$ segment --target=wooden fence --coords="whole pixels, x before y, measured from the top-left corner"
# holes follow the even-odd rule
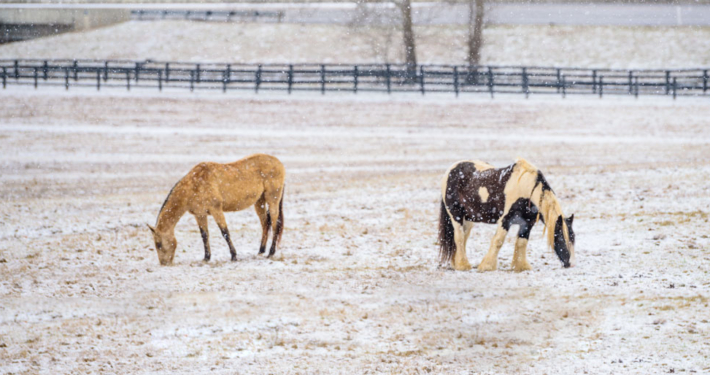
[[[708,97],[709,69],[657,70],[626,70],[501,66],[429,65],[409,66],[401,64],[373,64],[351,65],[315,64],[236,64],[140,61],[52,60],[0,60],[0,76],[3,88],[12,85],[31,85],[36,88],[47,86],[94,87],[98,90],[119,87],[129,90],[136,87],[157,89],[176,88],[195,90],[252,90],[256,92],[263,90],[301,91],[340,92],[385,92],[389,94],[403,92],[464,94],[477,93],[493,96],[499,93],[529,95],[533,94],[576,95],[634,95],[700,96]]]
[[[203,10],[131,10],[131,19],[141,21],[170,20],[183,20],[213,22],[221,22],[260,21],[275,22],[280,23],[283,19],[284,13],[280,11],[239,10],[227,10],[223,11]]]

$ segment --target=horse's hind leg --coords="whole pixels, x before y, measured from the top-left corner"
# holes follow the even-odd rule
[[[452,265],[455,270],[466,271],[472,268],[470,264],[467,259],[465,246],[467,233],[464,220],[464,224],[460,224],[452,219],[452,223],[454,228],[454,239],[456,247],[456,251],[454,256],[452,260]],[[470,227],[467,232],[470,233]]]
[[[284,184],[280,188],[265,192],[264,194],[268,205],[268,214],[270,217],[271,225],[273,228],[273,235],[271,247],[267,259],[275,255],[276,247],[280,241],[283,229],[284,222],[283,215],[283,204]]]
[[[262,236],[260,245],[259,254],[264,254],[265,250],[271,225],[271,220],[269,212],[266,206],[266,201],[263,195],[254,205],[255,210],[259,218],[262,228]]]
[[[214,209],[210,211],[211,216],[212,215],[221,231],[221,232],[227,243],[229,247],[232,261],[237,261],[237,256],[236,251],[232,243],[227,226],[227,224],[223,212],[220,207],[220,209]]]
[[[208,224],[207,215],[195,215],[197,222],[198,226],[200,230],[203,241],[205,254],[204,257],[204,261],[209,261],[211,257],[210,245],[209,244]]]
[[[499,224],[496,232],[493,238],[488,252],[483,259],[479,265],[478,268],[479,271],[491,271],[497,269],[497,260],[498,254],[504,242],[505,237],[507,234],[507,230],[503,226]]]

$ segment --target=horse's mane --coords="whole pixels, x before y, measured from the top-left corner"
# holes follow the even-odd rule
[[[156,227],[157,227],[160,216],[168,201],[175,188],[179,183],[181,181],[178,181],[171,189],[163,203],[159,211],[158,215],[156,219]]]
[[[542,175],[538,168],[522,158],[517,158],[515,163],[521,170],[518,182],[525,175],[529,173],[533,174],[537,177],[530,194],[531,200],[536,189],[540,188],[540,198],[538,203],[539,211],[543,218],[545,226],[543,229],[543,235],[547,234],[548,247],[554,248],[554,233],[557,217],[563,216],[562,224],[565,240],[569,245],[569,233],[559,201],[554,192]]]

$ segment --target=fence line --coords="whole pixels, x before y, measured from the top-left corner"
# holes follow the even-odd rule
[[[234,22],[252,20],[267,21],[281,23],[285,14],[281,11],[238,10],[221,11],[206,10],[131,10],[131,19],[139,21],[170,20],[183,20],[213,22]]]
[[[481,93],[493,97],[498,93],[518,93],[527,96],[534,94],[552,94],[564,96],[575,94],[600,95],[666,95],[675,98],[679,96],[707,96],[710,83],[709,69],[645,70],[593,69],[536,67],[443,65],[367,64],[350,65],[334,64],[248,64],[202,63],[113,60],[7,60],[0,60],[3,89],[10,85],[63,86],[67,89],[77,86],[90,86],[100,90],[107,87],[135,87],[163,89],[163,88],[208,89],[227,91],[234,90],[283,90],[290,94],[294,91],[319,91],[323,94],[330,91],[353,92],[385,92],[389,94],[401,92],[418,92],[422,94],[437,92],[454,94]]]

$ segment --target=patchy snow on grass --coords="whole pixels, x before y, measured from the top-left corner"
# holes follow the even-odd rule
[[[395,63],[404,61],[401,32],[391,28],[362,28],[339,25],[328,25],[212,23],[185,21],[133,21],[86,32],[66,34],[0,46],[0,58],[135,59],[204,62],[271,63]],[[655,68],[669,69],[706,67],[710,65],[710,27],[654,27],[490,25],[484,29],[484,45],[481,63],[493,65],[519,65],[632,69]],[[425,64],[465,64],[467,28],[462,26],[415,27],[418,61]]]
[[[710,161],[710,107],[703,98],[673,101],[668,98],[541,99],[516,97],[386,96],[185,93],[53,91],[10,88],[0,94],[0,373],[319,373],[531,373],[536,374],[710,372],[710,241],[707,234]],[[529,244],[530,273],[511,273],[514,234],[510,234],[499,257],[499,270],[486,273],[456,272],[437,266],[437,225],[441,175],[454,161],[478,158],[503,167],[520,155],[543,169],[567,214],[575,213],[577,267],[564,270],[536,227]],[[257,255],[260,227],[252,209],[226,215],[239,260],[235,264],[211,219],[212,261],[202,263],[203,245],[195,220],[188,215],[177,225],[178,250],[173,267],[160,267],[146,223],[152,223],[171,186],[198,161],[232,161],[259,151],[279,156],[287,168],[284,241],[273,261]],[[481,223],[474,227],[467,254],[474,265],[483,257],[495,228]]]

